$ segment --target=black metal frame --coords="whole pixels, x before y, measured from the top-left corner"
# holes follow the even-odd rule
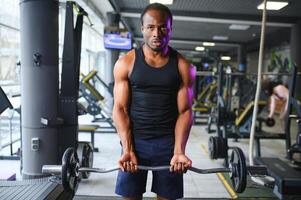
[[[11,120],[13,119],[8,119],[10,120],[9,124],[10,128],[10,142],[3,145],[0,147],[4,148],[8,146],[10,146],[10,155],[8,155],[0,156],[0,160],[20,160],[20,156],[18,156],[14,155],[13,150],[13,145],[14,143],[19,141],[20,139],[21,138],[13,140],[12,139],[12,124]],[[1,87],[0,88],[0,114],[6,110],[8,108],[13,109],[13,107],[7,96]],[[21,133],[21,128],[20,131]]]
[[[241,134],[238,130],[233,121],[229,120],[225,117],[225,113],[229,113],[229,107],[228,105],[229,101],[225,102],[222,97],[223,87],[223,78],[224,76],[223,65],[221,62],[218,66],[218,89],[217,96],[218,94],[217,111],[216,119],[217,133],[218,137],[225,138],[227,142],[229,138],[230,139],[248,139],[250,134]],[[290,138],[290,121],[287,114],[285,130],[285,133],[275,133],[271,134],[261,130],[262,124],[262,120],[258,120],[258,124],[256,128],[255,142],[256,148],[256,156],[261,156],[260,141],[262,139],[280,139],[285,140],[286,144],[287,151],[291,145]],[[290,96],[294,93],[295,84],[296,78],[296,68],[294,68],[291,73],[292,75],[291,81],[289,86]],[[224,162],[227,167],[228,164],[228,155],[227,153]],[[288,111],[289,114],[291,111],[291,103]],[[225,84],[229,87],[232,85],[229,83]],[[234,126],[235,130],[232,130]],[[288,151],[288,157],[290,156]]]

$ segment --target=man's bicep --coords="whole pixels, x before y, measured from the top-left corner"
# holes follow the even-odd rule
[[[123,66],[117,65],[116,65],[114,69],[114,77],[115,81],[114,86],[114,102],[115,106],[127,106],[128,102],[129,90],[129,82],[127,73]]]
[[[193,100],[193,90],[192,86],[188,85],[181,85],[181,86],[178,92],[177,103],[178,101],[178,108],[179,112],[185,112],[186,110],[190,110],[192,106]]]
[[[116,84],[115,82],[114,93],[114,101],[116,106],[127,106],[128,104],[129,90],[128,81],[124,80],[120,81],[119,80]]]
[[[188,72],[182,74],[182,82],[180,88],[178,92],[178,109],[180,113],[191,109],[193,101],[193,77],[191,77],[190,72],[186,71]]]
[[[193,99],[193,86],[195,78],[195,68],[191,65],[184,59],[180,58],[179,63],[179,70],[182,82],[180,88],[178,92],[178,108],[179,112],[185,112],[186,110],[190,110],[192,105]]]

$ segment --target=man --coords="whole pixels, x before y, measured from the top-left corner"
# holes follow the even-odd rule
[[[281,83],[270,81],[266,79],[262,81],[262,89],[269,97],[270,95],[270,110],[268,116],[268,118],[273,118],[275,112],[276,106],[276,100],[284,102],[284,106],[282,108],[280,115],[280,119],[284,119],[285,116],[287,112],[289,96],[289,92],[287,88],[283,85]]]
[[[193,96],[193,83],[195,76],[195,72],[193,68],[179,53],[167,45],[171,37],[172,25],[172,16],[170,11],[166,6],[156,3],[147,6],[141,14],[141,30],[144,39],[144,43],[142,47],[136,50],[132,50],[116,62],[114,70],[115,85],[114,90],[114,100],[113,117],[122,145],[122,154],[119,161],[119,165],[121,169],[118,174],[116,186],[116,193],[120,195],[125,199],[132,200],[141,199],[145,191],[147,175],[147,171],[137,170],[137,165],[155,166],[170,165],[170,170],[166,170],[153,172],[152,191],[157,194],[157,199],[175,199],[183,197],[183,174],[192,164],[191,160],[185,155],[185,149],[192,123],[192,113],[191,108]]]

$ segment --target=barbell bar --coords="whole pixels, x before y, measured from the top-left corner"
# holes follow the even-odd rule
[[[262,76],[266,75],[273,76],[292,76],[292,73],[285,73],[281,72],[277,73],[273,72],[262,72],[261,74]],[[225,71],[225,75],[236,76],[256,76],[259,74],[255,73],[246,73],[236,72],[226,73]],[[196,74],[198,76],[217,76],[217,72],[207,71],[197,71]],[[297,72],[297,76],[300,76],[301,74],[300,72]]]
[[[101,168],[96,168],[80,167],[78,157],[76,151],[70,147],[64,153],[62,160],[62,165],[43,165],[42,170],[42,174],[60,175],[61,177],[63,187],[67,191],[72,191],[76,190],[77,185],[79,181],[79,174],[83,172],[100,173],[108,173],[119,170],[121,169],[119,167],[107,168],[109,169]],[[251,174],[263,175],[267,175],[267,168],[264,166],[246,166],[245,157],[241,149],[237,147],[233,147],[229,163],[230,163],[228,168],[219,168],[201,169],[194,167],[187,168],[189,169],[187,170],[200,174],[225,173],[229,173],[232,185],[234,189],[237,193],[241,193],[245,190],[247,183],[247,176],[248,172]],[[147,166],[137,165],[138,170],[147,170],[154,171],[169,170],[170,166],[157,166],[153,167]]]

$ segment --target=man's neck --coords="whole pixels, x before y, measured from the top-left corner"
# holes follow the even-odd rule
[[[143,48],[143,53],[144,51],[145,56],[150,56],[155,58],[156,57],[167,57],[167,54],[168,56],[170,49],[169,51],[169,46],[164,47],[163,49],[159,51],[155,51],[153,50],[145,44],[144,44],[142,48]]]

